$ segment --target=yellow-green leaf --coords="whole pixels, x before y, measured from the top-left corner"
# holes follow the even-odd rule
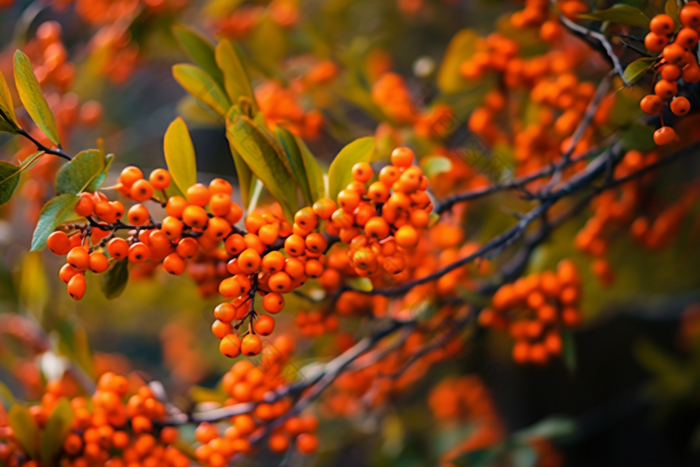
[[[41,320],[45,308],[49,300],[49,284],[46,275],[46,270],[41,253],[36,251],[26,253],[21,264],[19,287],[19,298],[25,309],[29,311],[37,320]]]
[[[105,156],[103,151],[100,151],[103,161],[103,168],[101,172],[92,180],[84,190],[88,192],[94,192],[102,186],[107,177],[109,169],[115,157],[114,154],[106,154]]]
[[[323,172],[316,159],[304,142],[299,136],[294,136],[301,153],[305,169],[312,198],[314,202],[326,196],[326,190]]]
[[[610,8],[589,13],[580,14],[578,18],[629,25],[644,28],[648,28],[650,20],[641,10],[630,5],[618,4]]]
[[[172,30],[181,47],[191,60],[197,65],[215,81],[220,88],[224,86],[223,74],[216,62],[214,44],[198,32],[183,25],[174,25]]]
[[[14,396],[10,390],[5,384],[0,381],[0,402],[6,409],[15,404],[15,400]]]
[[[64,441],[70,431],[71,426],[74,416],[73,411],[67,399],[62,398],[56,405],[53,411],[47,421],[41,439],[41,446],[40,453],[42,461],[45,466],[57,465],[56,458],[61,450]]]
[[[178,116],[170,125],[166,131],[164,139],[164,152],[167,165],[174,183],[179,188],[181,192],[186,193],[188,188],[197,183],[197,178],[196,174],[197,168],[194,147],[187,127],[183,119]]]
[[[623,79],[629,87],[642,77],[648,70],[652,68],[654,64],[658,59],[650,57],[643,57],[632,62],[627,66],[623,74]]]
[[[9,132],[14,133],[14,128],[21,128],[18,122],[14,111],[14,107],[8,85],[3,74],[0,71],[0,110],[4,116],[0,116],[0,127],[3,122],[6,126],[11,129]],[[8,131],[1,128],[2,131]]]
[[[465,88],[469,85],[462,76],[459,71],[461,64],[475,53],[477,41],[479,40],[479,36],[476,31],[469,29],[463,29],[456,33],[450,42],[445,52],[438,74],[437,81],[438,87],[442,92],[447,93],[456,92]]]
[[[231,103],[225,93],[213,79],[203,70],[197,66],[186,64],[179,64],[173,66],[172,70],[174,78],[184,89],[219,115],[224,116],[230,107]]]
[[[443,156],[429,156],[420,160],[420,166],[425,174],[425,175],[429,176],[450,171],[452,167],[451,161],[447,158]]]
[[[62,194],[52,199],[44,205],[41,211],[38,222],[33,234],[31,246],[31,251],[42,250],[46,245],[46,241],[49,235],[59,226],[64,223],[84,219],[75,213],[74,208],[80,198],[72,194]]]
[[[14,73],[16,85],[19,93],[20,99],[33,121],[54,144],[59,145],[60,141],[55,119],[42,92],[37,79],[33,72],[30,60],[23,52],[16,50],[14,57]]]
[[[232,43],[227,40],[222,40],[216,48],[215,56],[217,64],[223,73],[225,89],[231,102],[236,104],[240,96],[249,98],[256,113],[258,109],[257,105],[249,77]]]
[[[329,197],[334,200],[337,198],[338,193],[353,181],[351,172],[354,165],[359,162],[369,162],[374,151],[375,141],[375,137],[365,137],[356,140],[344,147],[335,158],[330,166],[328,175],[329,185]]]
[[[15,438],[22,447],[29,455],[32,459],[36,459],[36,446],[38,430],[33,418],[27,408],[18,404],[14,404],[8,412],[9,424],[13,431]]]
[[[59,171],[56,177],[54,188],[57,195],[68,193],[78,195],[90,186],[91,182],[103,172],[105,159],[97,149],[84,150],[78,154],[69,162],[63,165]]]
[[[15,166],[14,164],[4,161],[0,161],[0,206],[8,202],[19,184],[20,178],[20,174],[31,167],[44,153],[42,150],[29,157],[19,166]]]
[[[250,169],[266,188],[280,203],[285,213],[287,220],[291,222],[297,207],[296,196],[296,184],[268,139],[248,116],[235,114],[230,112],[231,119],[227,121],[227,137],[234,150],[240,155]]]
[[[283,148],[287,161],[287,166],[301,190],[305,203],[309,206],[313,204],[313,198],[311,194],[309,183],[302,155],[293,134],[281,126],[276,126],[277,137]]]

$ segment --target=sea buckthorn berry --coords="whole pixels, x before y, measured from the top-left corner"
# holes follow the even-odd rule
[[[162,190],[166,189],[169,185],[171,180],[171,176],[167,170],[160,168],[153,170],[149,176],[149,181],[153,188],[157,190]]]
[[[133,166],[128,166],[122,170],[120,175],[119,180],[124,186],[130,187],[136,182],[143,179],[143,174],[141,170],[137,167]]]
[[[674,42],[677,43],[687,49],[691,49],[697,45],[699,37],[697,32],[694,29],[687,27],[680,29],[676,35]]]
[[[295,214],[294,219],[295,224],[297,224],[302,228],[309,231],[313,230],[317,226],[318,220],[317,214],[313,210],[312,208],[306,207],[301,209]]]
[[[233,188],[231,184],[227,181],[223,179],[219,178],[215,178],[210,182],[208,187],[209,191],[212,195],[217,194],[224,194],[230,196],[233,192]]]
[[[682,96],[674,98],[670,105],[671,111],[676,115],[680,116],[684,115],[688,113],[690,109],[690,104],[687,98]]]
[[[114,215],[117,219],[121,219],[125,213],[125,209],[123,204],[119,201],[110,201],[109,203],[111,207],[112,206],[114,214]]]
[[[236,313],[236,309],[232,304],[228,303],[221,303],[214,309],[214,314],[217,320],[230,323],[235,319]]]
[[[277,251],[273,251],[263,256],[261,264],[263,272],[274,273],[282,271],[284,269],[285,261],[285,257],[281,252]]]
[[[324,253],[328,246],[328,242],[326,238],[323,234],[317,233],[311,233],[306,237],[305,242],[305,248],[314,253]]]
[[[251,274],[257,272],[260,267],[261,263],[261,258],[259,253],[253,249],[249,248],[241,253],[238,258],[238,266],[244,274]]]
[[[680,15],[680,20],[683,25],[694,29],[700,27],[700,5],[694,2],[686,4],[681,10]]]
[[[309,455],[315,453],[318,448],[318,440],[315,435],[308,433],[302,433],[297,437],[296,442],[296,446],[300,453],[305,455]]]
[[[345,189],[340,191],[337,198],[339,207],[345,211],[351,213],[356,209],[359,204],[361,200],[360,196],[357,192],[350,190]]]
[[[80,271],[85,271],[89,266],[89,255],[86,249],[82,246],[78,246],[73,248],[69,251],[66,259],[67,263],[71,265],[75,270]]]
[[[305,250],[306,244],[304,238],[296,234],[292,234],[285,240],[284,247],[286,252],[291,256],[299,256],[303,254]]]
[[[242,339],[241,344],[241,350],[244,355],[250,356],[254,356],[259,354],[262,349],[262,341],[257,335],[249,334]]]
[[[211,238],[216,240],[220,240],[225,238],[232,232],[232,228],[229,222],[225,219],[218,217],[213,218],[209,219],[206,230],[205,234]]]
[[[148,246],[143,243],[136,243],[131,245],[129,249],[128,256],[129,261],[133,263],[141,263],[147,260],[151,257],[151,250]]]
[[[97,273],[101,273],[107,270],[109,266],[109,262],[105,255],[99,252],[93,252],[89,257],[89,268],[92,272]]]
[[[151,199],[153,195],[153,187],[146,179],[142,179],[135,182],[131,187],[130,194],[133,199],[139,202],[147,201]]]
[[[385,219],[381,217],[373,217],[372,219],[368,220],[364,227],[365,232],[368,237],[373,238],[380,241],[385,239],[388,235],[389,237],[390,230],[389,226]]]
[[[268,446],[271,451],[275,453],[280,454],[286,452],[289,446],[289,438],[280,433],[275,433],[270,436],[268,443]]]
[[[399,246],[406,248],[412,248],[416,246],[418,242],[418,234],[415,228],[411,226],[405,225],[398,229],[395,235],[396,241]]]
[[[175,241],[180,240],[183,228],[183,223],[179,219],[175,217],[168,216],[163,219],[161,226],[161,230],[171,241]]]
[[[676,133],[672,128],[667,126],[663,126],[655,131],[653,137],[656,144],[660,146],[672,143],[677,138]]]
[[[216,319],[212,325],[212,332],[217,338],[222,339],[226,336],[232,332],[232,327],[230,323],[223,322]]]
[[[246,217],[244,224],[247,231],[252,234],[256,234],[262,226],[267,224],[266,220],[262,215],[256,214],[251,214]]]
[[[136,204],[130,208],[127,215],[127,219],[129,223],[138,226],[142,225],[148,222],[150,215],[148,209],[144,205],[140,204]]]
[[[337,207],[336,203],[332,200],[328,198],[322,198],[315,202],[312,208],[313,212],[321,219],[326,220],[330,219],[333,213],[336,211]]]
[[[180,239],[176,248],[176,252],[184,259],[191,259],[196,255],[199,250],[199,246],[196,240],[190,237]]]
[[[107,201],[102,200],[95,203],[94,208],[94,213],[101,219],[107,222],[112,223],[116,222],[117,218],[117,212],[114,206]]]
[[[225,356],[230,358],[234,358],[238,357],[241,353],[241,342],[237,335],[233,334],[229,334],[224,336],[219,345],[219,349],[221,353]]]
[[[242,235],[238,234],[233,234],[226,238],[224,243],[224,247],[227,253],[234,256],[237,255],[246,249],[247,245]]]
[[[669,16],[665,14],[660,14],[653,17],[649,23],[649,27],[654,33],[662,35],[666,35],[670,34],[674,31],[675,25],[673,19]]]
[[[400,147],[393,150],[391,154],[391,162],[393,166],[401,168],[406,168],[412,165],[415,157],[413,151],[409,148],[404,147]]]
[[[163,266],[166,271],[170,274],[176,276],[181,274],[185,271],[186,265],[184,260],[179,254],[175,253],[171,253],[164,258],[163,262]]]
[[[388,199],[390,195],[390,191],[389,187],[382,182],[378,181],[371,184],[368,190],[367,197],[376,204],[385,203]]]
[[[663,109],[664,103],[662,98],[655,94],[651,94],[646,96],[641,100],[640,104],[640,108],[646,113],[650,115],[655,115],[660,113]]]
[[[258,232],[258,236],[261,242],[267,245],[272,245],[279,237],[279,228],[278,224],[267,224],[262,226]]]
[[[674,81],[679,79],[681,75],[681,68],[675,65],[667,64],[661,68],[661,74],[662,78],[670,81]]]
[[[700,82],[700,67],[696,64],[691,63],[684,68],[682,72],[682,76],[684,80],[688,83],[693,83]]]
[[[236,203],[232,203],[230,209],[229,213],[226,217],[226,221],[227,220],[233,225],[239,222],[243,215],[243,211],[241,207]]]
[[[669,99],[677,94],[677,83],[663,79],[660,79],[656,84],[654,88],[656,95],[664,99]]]
[[[392,166],[386,166],[380,170],[379,176],[379,180],[385,185],[389,187],[393,186],[394,183],[399,180],[400,176],[399,168]]]
[[[368,163],[364,162],[357,162],[352,168],[351,174],[354,180],[358,182],[365,183],[369,181],[372,177],[374,173],[371,167]]]
[[[284,299],[282,295],[278,293],[268,293],[263,299],[262,303],[263,309],[269,313],[274,314],[279,313],[284,307]]]
[[[229,195],[224,193],[216,193],[211,196],[209,203],[209,207],[211,211],[215,216],[224,217],[230,213],[232,202]]]
[[[281,271],[270,276],[268,283],[270,290],[277,292],[283,293],[287,292],[292,282],[290,275],[286,271]]]
[[[110,256],[115,259],[120,260],[124,258],[128,255],[129,246],[126,240],[122,238],[117,237],[110,240],[107,244],[107,250]]]
[[[182,197],[178,196],[174,196],[169,198],[166,204],[165,210],[168,215],[176,218],[181,219],[183,215],[185,209],[188,205],[187,201]]]
[[[86,281],[84,275],[79,273],[73,276],[70,280],[67,285],[67,290],[70,296],[75,300],[80,300],[83,298],[86,291]]]
[[[61,231],[57,231],[48,236],[47,243],[48,248],[55,254],[63,256],[68,254],[71,249],[71,241],[65,233]]]
[[[254,250],[259,254],[263,254],[266,249],[266,245],[262,242],[258,236],[254,234],[246,234],[243,238],[246,243],[247,247]]]
[[[263,336],[267,336],[271,335],[274,330],[275,324],[275,319],[268,315],[261,315],[256,321],[254,327],[256,333]]]
[[[78,216],[85,217],[90,216],[93,212],[94,207],[94,203],[92,194],[84,192],[85,193],[81,193],[80,197],[74,208],[74,210]]]
[[[64,264],[61,268],[59,272],[59,277],[64,283],[68,283],[73,276],[80,273],[68,264]]]
[[[211,195],[208,188],[204,184],[198,183],[188,188],[186,193],[187,201],[191,204],[202,207],[206,206],[210,199]]]
[[[663,48],[662,54],[665,59],[667,63],[676,64],[680,62],[683,58],[686,52],[683,46],[673,43]]]
[[[198,229],[203,229],[206,225],[209,219],[207,214],[203,207],[196,205],[188,205],[184,210],[182,214],[182,219],[185,224],[193,228]]]

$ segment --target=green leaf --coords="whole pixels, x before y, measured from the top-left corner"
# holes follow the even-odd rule
[[[166,131],[164,139],[164,152],[167,166],[173,180],[182,193],[186,193],[188,188],[197,183],[197,171],[194,147],[187,127],[183,119],[178,116],[170,125]]]
[[[62,449],[62,445],[70,431],[74,413],[67,399],[62,398],[57,404],[47,421],[41,439],[41,445],[40,452],[42,461],[45,466],[57,465],[56,458]]]
[[[99,189],[107,178],[109,169],[115,157],[114,154],[108,154],[103,157],[103,169],[87,186],[84,191],[93,193]]]
[[[420,166],[426,176],[429,176],[450,171],[452,167],[451,161],[447,158],[442,156],[429,156],[420,160]]]
[[[69,162],[63,165],[57,174],[54,188],[57,195],[68,193],[78,195],[87,189],[93,180],[103,172],[104,168],[104,159],[101,153],[97,149],[84,150],[78,154]]]
[[[52,199],[43,206],[40,215],[39,220],[33,234],[31,245],[31,251],[36,251],[41,250],[45,247],[48,236],[59,226],[64,223],[84,219],[75,213],[74,208],[80,198],[72,194],[62,194]]]
[[[10,390],[5,384],[0,381],[0,401],[7,410],[10,407],[15,404],[15,400],[14,396]]]
[[[665,13],[673,19],[675,24],[675,31],[679,31],[681,24],[680,19],[680,15],[681,7],[677,0],[667,0],[664,7]]]
[[[14,73],[16,85],[19,93],[20,99],[33,121],[54,144],[60,145],[60,140],[54,116],[49,107],[43,95],[37,79],[33,72],[30,60],[23,52],[16,50],[14,57]]]
[[[291,222],[297,206],[296,199],[296,185],[293,178],[281,161],[276,149],[260,129],[249,117],[232,112],[228,114],[232,119],[227,120],[227,136],[229,143],[245,162],[250,169],[266,188],[281,204],[287,220]]]
[[[470,85],[461,75],[459,71],[461,64],[475,53],[477,44],[479,37],[478,33],[472,29],[462,29],[452,38],[446,50],[438,73],[437,84],[441,92],[446,93],[450,93],[459,91]]]
[[[224,88],[224,79],[223,74],[216,61],[214,44],[213,44],[199,32],[180,24],[173,26],[172,30],[181,47],[191,60],[213,79],[220,88]]]
[[[231,105],[231,103],[225,93],[221,88],[207,73],[197,66],[186,64],[173,65],[172,71],[175,79],[188,92],[215,112],[224,117]]]
[[[21,167],[5,161],[0,161],[0,205],[7,203],[9,201],[18,185],[20,180],[20,173]]]
[[[216,62],[223,72],[225,89],[231,102],[238,103],[239,97],[243,96],[249,98],[253,107],[254,112],[258,111],[254,93],[248,76],[244,67],[232,43],[227,40],[222,40],[218,45],[215,52]]]
[[[568,330],[561,330],[562,346],[562,357],[565,365],[569,372],[572,374],[576,372],[577,362],[577,356],[576,352],[575,343],[572,332]]]
[[[629,5],[619,4],[610,8],[589,13],[580,14],[578,18],[600,21],[609,22],[619,24],[625,24],[648,29],[650,20],[642,11]]]
[[[113,299],[121,295],[127,284],[129,278],[128,261],[122,260],[120,261],[114,261],[112,265],[107,272],[100,275],[100,287],[102,291],[107,299]]]
[[[356,140],[344,147],[335,158],[330,166],[328,174],[329,192],[329,197],[334,200],[337,198],[338,193],[353,181],[351,171],[353,166],[359,162],[369,162],[373,153],[375,145],[375,141],[374,137],[365,137]]]
[[[298,148],[300,149],[307,177],[312,199],[314,202],[326,196],[326,190],[323,172],[316,159],[304,142],[300,137],[295,136]]]
[[[654,128],[637,122],[633,122],[625,128],[621,130],[621,135],[620,140],[622,147],[626,150],[631,150],[633,149],[645,152],[654,149],[656,145],[653,139]]]
[[[281,144],[287,157],[288,167],[300,188],[305,202],[307,206],[311,206],[314,201],[311,192],[304,162],[302,154],[300,149],[293,134],[281,126],[276,126],[277,137]]]
[[[5,117],[0,117],[0,131],[5,131],[11,133],[16,133],[15,128],[21,128],[17,120],[14,110],[14,106],[10,92],[4,76],[0,71],[0,110]],[[9,122],[5,120],[9,118]]]
[[[555,415],[546,418],[526,428],[514,433],[514,437],[523,439],[534,438],[543,439],[559,439],[568,437],[574,434],[576,427],[575,422],[569,418]]]
[[[347,283],[352,289],[367,292],[372,292],[373,288],[372,282],[367,278],[361,277],[357,277],[355,278],[351,278],[346,281]]]
[[[640,79],[648,70],[652,68],[654,64],[658,59],[651,57],[643,57],[632,62],[625,68],[623,75],[623,79],[628,86],[630,86]]]
[[[189,393],[190,399],[195,402],[199,403],[216,402],[223,405],[228,397],[227,393],[220,388],[213,389],[195,385],[190,388]]]
[[[33,418],[30,413],[29,409],[19,404],[14,404],[8,412],[9,424],[13,430],[15,438],[22,447],[29,455],[32,459],[36,459],[36,445],[38,430]]]

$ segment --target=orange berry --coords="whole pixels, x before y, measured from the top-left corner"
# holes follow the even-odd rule
[[[124,258],[128,255],[129,246],[126,240],[122,238],[117,237],[110,240],[107,244],[107,250],[110,256],[115,259],[120,260]]]
[[[224,321],[215,320],[211,328],[213,333],[217,338],[222,339],[226,336],[232,332],[232,327],[230,323],[222,322]]]
[[[649,27],[654,33],[662,35],[667,35],[673,33],[675,26],[673,19],[669,16],[665,14],[660,14],[653,17],[649,23]]]
[[[233,188],[231,184],[227,181],[223,179],[219,178],[215,178],[210,182],[208,187],[209,191],[212,195],[217,194],[224,194],[230,196],[233,192]]]
[[[262,349],[262,342],[258,336],[253,334],[248,334],[242,339],[241,344],[241,350],[244,355],[250,356],[254,356],[259,354]]]
[[[268,293],[263,299],[262,303],[263,309],[269,313],[274,314],[279,313],[284,307],[284,299],[282,295],[278,293]]]
[[[685,50],[683,46],[673,43],[663,48],[662,54],[665,59],[667,63],[676,64],[680,62],[683,58],[685,54]]]
[[[206,225],[209,219],[207,214],[203,207],[196,205],[188,205],[184,210],[182,214],[182,219],[185,224],[193,228],[199,229],[203,229]]]
[[[695,29],[700,26],[700,6],[696,2],[692,2],[687,4],[681,9],[680,16],[680,20],[683,25]]]
[[[415,228],[408,225],[404,225],[396,232],[395,236],[397,244],[402,247],[407,248],[412,248],[416,246],[418,242],[418,234]]]
[[[211,195],[208,188],[204,184],[198,183],[188,188],[186,193],[187,201],[191,204],[202,207],[206,206],[210,199]]]
[[[413,152],[410,148],[404,147],[400,147],[393,150],[391,154],[391,162],[393,166],[401,168],[406,168],[412,165],[415,156]]]
[[[650,94],[641,99],[640,108],[646,113],[650,115],[655,115],[660,113],[663,109],[664,103],[662,98],[655,94]]]
[[[697,32],[693,29],[688,27],[684,27],[677,33],[674,42],[679,44],[687,49],[692,49],[697,45],[699,37]]]
[[[274,433],[269,437],[268,445],[271,451],[275,453],[282,453],[286,452],[289,446],[289,439],[281,433]]]
[[[663,126],[655,131],[653,137],[656,144],[660,146],[664,145],[669,144],[676,140],[677,136],[673,128],[667,126]]]
[[[135,182],[131,187],[130,194],[133,199],[139,202],[147,201],[151,199],[153,195],[153,186],[146,179],[142,179]]]
[[[660,79],[656,84],[654,88],[655,94],[660,97],[664,99],[669,99],[677,94],[677,83],[663,79]]]
[[[287,291],[291,285],[292,281],[290,275],[283,271],[271,275],[268,282],[270,290],[283,293]]]
[[[80,273],[68,264],[64,264],[60,270],[59,273],[59,277],[64,283],[68,283],[72,277]]]
[[[306,237],[305,242],[305,248],[312,252],[320,254],[325,252],[328,247],[328,242],[326,238],[323,234],[317,233],[311,233]]]
[[[172,253],[164,258],[163,263],[164,268],[169,274],[174,275],[178,275],[182,274],[185,270],[186,266],[185,262],[179,254],[175,253]]]
[[[680,116],[684,115],[688,113],[690,109],[690,104],[687,98],[682,96],[678,96],[672,101],[670,105],[671,111],[676,115]]]
[[[71,249],[68,254],[66,259],[68,264],[69,264],[76,270],[81,272],[86,270],[89,266],[89,255],[86,249],[82,246],[78,246]]]
[[[140,204],[136,204],[130,208],[127,215],[127,219],[129,223],[138,226],[145,224],[149,221],[150,214],[148,210],[144,205]]]
[[[302,433],[297,437],[296,442],[296,446],[300,453],[307,455],[312,454],[316,452],[318,448],[318,441],[315,435],[308,433]]]
[[[272,251],[263,257],[261,265],[264,272],[275,273],[283,270],[285,263],[285,257],[281,252],[277,251]]]
[[[148,246],[143,243],[135,243],[129,247],[128,257],[129,261],[133,263],[141,263],[147,260],[151,257],[151,250]]]
[[[373,175],[373,171],[371,167],[368,163],[360,162],[355,164],[352,168],[351,173],[354,180],[358,182],[365,183],[371,179]]]
[[[219,347],[220,352],[224,355],[230,358],[235,358],[239,356],[241,352],[241,342],[237,335],[233,334],[228,334],[222,338]]]
[[[182,197],[178,196],[174,196],[169,198],[166,204],[165,210],[168,215],[169,216],[181,219],[183,215],[185,209],[188,205],[187,201]]]
[[[285,240],[284,247],[286,252],[291,256],[299,256],[303,254],[305,250],[306,244],[304,238],[296,234],[292,234]]]
[[[133,166],[128,166],[122,170],[120,175],[119,180],[125,187],[130,187],[136,182],[143,179],[143,174],[141,170],[137,167]]]
[[[86,291],[86,283],[85,278],[83,274],[75,274],[70,280],[67,285],[67,290],[70,296],[75,300],[80,300],[83,298]]]
[[[259,253],[251,248],[248,248],[239,255],[237,263],[243,274],[251,274],[257,272],[260,267],[262,261]]]
[[[268,315],[261,315],[256,321],[254,327],[256,333],[263,336],[269,336],[273,332],[275,325],[275,319]]]
[[[94,203],[92,194],[84,192],[85,193],[81,193],[80,198],[74,208],[75,213],[82,217],[86,217],[90,216],[93,212],[94,207]]]
[[[346,189],[340,191],[337,198],[339,207],[348,213],[352,213],[359,204],[361,200],[360,195],[355,191]]]
[[[109,266],[109,262],[105,255],[99,252],[94,252],[89,255],[89,269],[93,272],[97,273],[101,273],[107,270]]]
[[[184,259],[190,259],[196,255],[199,250],[199,246],[196,240],[190,237],[180,239],[176,248],[176,252]]]
[[[58,231],[51,233],[47,240],[47,246],[54,254],[59,255],[64,255],[68,254],[71,250],[71,241],[65,233],[61,231]]]
[[[153,188],[159,190],[163,190],[169,186],[171,180],[171,176],[167,170],[159,168],[152,171],[149,177],[149,181]]]
[[[225,217],[230,213],[232,202],[229,194],[222,193],[217,193],[212,195],[209,201],[209,207],[212,213],[216,216]]]

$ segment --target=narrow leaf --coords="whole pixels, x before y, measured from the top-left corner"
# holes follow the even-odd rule
[[[222,40],[216,48],[216,63],[223,72],[225,89],[231,102],[236,104],[240,96],[248,97],[252,104],[254,111],[257,112],[258,108],[250,81],[245,69],[232,43],[227,40]]]
[[[0,120],[10,119],[6,123],[9,128],[21,128],[17,120],[14,110],[14,106],[10,92],[4,76],[0,71],[0,110],[5,117],[0,116]],[[10,131],[14,133],[14,130]]]
[[[28,408],[15,403],[9,411],[8,415],[10,427],[13,429],[14,436],[18,442],[31,458],[36,458],[36,444],[38,430],[33,418],[30,413]]]
[[[654,64],[658,59],[650,57],[643,57],[632,62],[627,66],[623,74],[623,80],[630,86],[640,79],[648,70],[652,68]]]
[[[20,99],[33,121],[54,144],[59,145],[60,141],[55,119],[44,97],[37,79],[33,72],[30,60],[23,52],[17,50],[14,56],[14,73],[16,85],[19,93]]]
[[[302,154],[300,149],[293,134],[281,126],[276,126],[277,137],[282,146],[288,162],[288,170],[290,170],[301,190],[304,201],[309,206],[313,204],[313,198],[310,189]]]
[[[224,79],[223,74],[216,61],[215,52],[215,46],[199,32],[180,24],[173,26],[172,30],[181,47],[191,60],[213,79],[220,88],[224,88]]]
[[[115,261],[107,272],[100,275],[100,286],[102,291],[107,299],[113,299],[121,295],[126,287],[129,278],[128,261],[123,260],[119,261]]]
[[[109,169],[115,157],[114,154],[108,154],[103,156],[103,169],[87,186],[84,191],[93,193],[99,189],[107,178]],[[104,153],[100,150],[101,154]]]
[[[52,199],[44,205],[41,211],[38,223],[34,231],[31,246],[31,251],[42,250],[46,245],[46,241],[49,235],[59,226],[64,223],[84,219],[75,213],[74,208],[80,198],[72,194],[62,194]]]
[[[316,159],[304,142],[300,137],[295,136],[295,139],[300,150],[307,177],[312,199],[314,202],[326,196],[326,189],[323,172]]]
[[[41,439],[40,455],[45,466],[56,465],[56,458],[60,452],[63,444],[70,431],[74,413],[67,399],[63,398],[58,402],[46,423]]]
[[[344,147],[335,158],[330,166],[328,175],[329,183],[329,197],[334,200],[337,198],[338,193],[353,181],[351,171],[353,166],[359,162],[369,162],[373,153],[375,145],[375,141],[374,137],[365,137],[356,140]]]
[[[104,168],[104,159],[101,153],[97,149],[84,150],[78,154],[69,162],[63,165],[57,174],[54,188],[57,195],[68,193],[78,195],[90,186],[91,182],[103,172]]]
[[[464,61],[472,57],[476,50],[477,43],[479,39],[478,33],[472,29],[462,29],[452,38],[446,50],[438,73],[437,82],[438,88],[445,93],[456,92],[468,87],[469,83],[463,78],[459,72],[460,67]]]
[[[0,161],[0,205],[3,205],[9,201],[18,185],[20,180],[20,173],[21,167],[15,165],[5,161]]]
[[[164,152],[167,165],[172,177],[172,179],[180,190],[185,194],[189,187],[197,183],[196,171],[197,171],[194,147],[187,127],[183,119],[179,117],[170,124],[166,131],[164,139]]]
[[[592,20],[609,22],[619,24],[625,24],[648,29],[650,20],[642,11],[629,5],[619,4],[610,8],[589,13],[580,14],[579,18]]]
[[[200,68],[193,65],[185,64],[173,65],[172,71],[175,79],[188,92],[215,112],[224,117],[231,104],[225,93],[213,79],[205,72]]]

